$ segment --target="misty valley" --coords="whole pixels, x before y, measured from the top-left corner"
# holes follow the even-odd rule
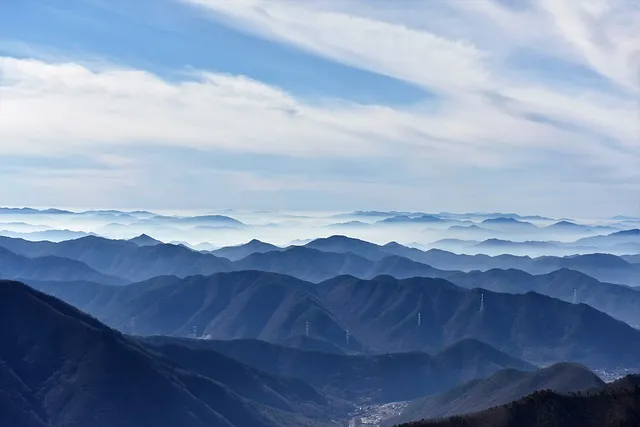
[[[0,421],[9,427],[126,426],[382,426],[640,426],[640,278],[640,217],[572,219],[502,213],[326,212],[231,211],[182,214],[108,210],[74,211],[56,209],[0,208],[0,315],[2,319],[0,355]]]

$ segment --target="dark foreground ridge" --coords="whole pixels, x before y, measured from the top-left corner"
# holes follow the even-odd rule
[[[570,363],[559,363],[530,373],[513,369],[501,370],[488,378],[473,381],[460,385],[440,394],[427,396],[410,402],[400,415],[384,421],[384,426],[390,426],[404,422],[425,419],[432,419],[476,412],[507,403],[512,402],[537,391],[550,390],[561,393],[580,392],[601,388],[606,384],[595,374],[582,365]]]
[[[637,378],[624,379],[593,392],[563,395],[549,390],[538,391],[519,400],[511,403],[466,416],[456,416],[447,419],[415,422],[401,425],[401,427],[544,427],[552,426],[565,427],[637,427],[640,423],[640,389]]]
[[[53,427],[82,426],[103,427],[126,426],[197,427],[237,427],[324,426],[333,424],[326,418],[333,412],[326,400],[312,388],[298,380],[286,379],[261,372],[221,355],[216,355],[215,364],[222,369],[209,369],[191,350],[176,351],[176,359],[148,349],[135,340],[120,334],[63,302],[34,290],[18,282],[0,281],[0,426],[23,427]],[[313,414],[308,418],[300,413]]]

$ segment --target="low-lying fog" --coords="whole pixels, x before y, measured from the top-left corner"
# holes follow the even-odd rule
[[[210,250],[221,247],[240,244],[255,239],[281,246],[305,243],[312,239],[340,234],[382,244],[392,241],[424,249],[437,248],[459,253],[482,253],[493,255],[505,253],[536,256],[604,252],[616,254],[634,254],[640,252],[640,238],[635,230],[640,229],[640,218],[622,217],[593,219],[585,218],[556,218],[495,213],[480,213],[460,214],[444,213],[432,214],[401,212],[299,212],[243,211],[233,210],[181,213],[135,211],[125,212],[111,210],[78,212],[51,210],[16,209],[0,208],[0,235],[35,240],[61,241],[93,234],[109,238],[128,239],[144,234],[165,242],[181,243],[199,250]]]

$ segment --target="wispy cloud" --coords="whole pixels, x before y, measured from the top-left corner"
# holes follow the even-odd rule
[[[320,195],[339,184],[340,194],[355,204],[375,199],[381,188],[417,201],[426,193],[433,194],[432,206],[447,199],[447,194],[474,194],[468,209],[476,209],[481,198],[496,205],[513,203],[515,209],[528,203],[515,196],[530,191],[529,200],[542,201],[546,190],[554,203],[567,197],[567,204],[585,207],[589,196],[605,200],[640,187],[640,72],[640,47],[633,35],[640,32],[640,11],[624,1],[543,0],[519,3],[515,9],[495,0],[459,1],[388,2],[321,0],[298,1],[238,0],[178,0],[207,14],[218,23],[337,62],[404,81],[435,94],[435,98],[404,104],[360,104],[335,97],[310,100],[287,89],[286,81],[280,88],[246,76],[210,70],[180,70],[172,80],[133,66],[55,55],[0,56],[0,156],[64,156],[90,156],[110,170],[86,177],[107,184],[115,168],[149,186],[154,169],[125,153],[125,146],[176,147],[197,150],[275,155],[293,162],[314,158],[347,160],[357,163],[359,158],[388,159],[393,168],[402,163],[402,172],[380,168],[379,174],[368,171],[366,184],[355,176],[336,183],[316,171],[306,177],[283,170],[281,176],[235,171],[230,164],[222,174],[194,173],[193,162],[171,157],[162,163],[174,168],[172,187],[189,184],[177,178],[183,171],[192,184],[199,179],[207,183],[220,179],[240,192],[304,191]],[[604,84],[596,85],[547,71],[534,75],[513,59],[524,55],[540,59],[540,68],[553,61],[597,76]],[[505,179],[518,190],[498,196],[490,193]],[[407,181],[402,191],[395,178],[392,190],[389,181],[397,174]],[[180,200],[200,200],[202,194],[185,192]],[[426,179],[440,188],[428,191],[419,183]],[[591,185],[595,175],[603,185]],[[34,174],[36,182],[43,183],[41,174]],[[453,203],[458,207],[466,206],[463,200]],[[603,190],[608,183],[618,190]],[[618,206],[634,206],[622,200]]]

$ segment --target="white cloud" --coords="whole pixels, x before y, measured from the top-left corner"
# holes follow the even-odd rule
[[[63,149],[78,150],[95,143],[126,144],[133,142],[155,144],[171,144],[210,148],[227,148],[232,150],[299,155],[365,155],[376,149],[368,141],[336,128],[311,106],[297,101],[283,91],[243,77],[202,72],[197,78],[171,83],[147,72],[122,68],[92,69],[73,63],[50,63],[4,57],[0,59],[0,141],[0,153],[45,152],[55,153]]]
[[[581,160],[619,172],[620,166],[635,168],[640,159],[640,112],[637,91],[640,87],[640,43],[635,35],[640,34],[640,9],[625,1],[603,1],[544,0],[522,3],[520,10],[511,10],[493,0],[413,2],[409,7],[390,6],[389,2],[347,1],[293,1],[249,0],[228,2],[224,0],[182,0],[212,13],[212,17],[249,32],[303,49],[357,67],[387,75],[419,85],[442,95],[443,107],[439,113],[421,115],[408,110],[390,113],[407,128],[434,138],[433,149],[450,151],[452,142],[459,152],[480,147],[478,161],[488,157],[489,163],[508,164],[513,157],[507,150],[517,148],[544,148],[570,155],[579,155]],[[554,78],[552,70],[544,79],[529,81],[510,68],[508,56],[523,49],[582,64],[619,87],[619,91],[609,93],[596,87],[583,87]],[[564,126],[562,130],[530,119],[532,115]],[[494,98],[503,99],[497,106]]]
[[[561,1],[557,0],[540,0],[540,7],[548,13],[557,31],[563,40],[574,48],[580,59],[595,70],[613,81],[637,92],[640,91],[640,43],[637,38],[640,33],[640,9],[637,2],[624,0]]]
[[[403,192],[390,190],[405,197],[420,194],[420,179],[442,179],[442,199],[464,181],[450,179],[472,167],[492,177],[478,180],[465,191],[490,191],[501,171],[522,168],[522,174],[508,172],[510,184],[537,191],[557,184],[560,178],[572,183],[589,182],[591,172],[597,169],[600,181],[620,183],[627,189],[640,187],[640,121],[638,105],[638,44],[632,34],[640,32],[638,10],[624,8],[625,2],[539,1],[521,10],[510,10],[491,0],[448,2],[434,1],[414,2],[410,8],[387,2],[320,0],[299,1],[235,0],[181,0],[210,12],[212,17],[248,32],[337,61],[411,83],[438,94],[438,109],[427,101],[402,106],[363,105],[338,99],[312,103],[280,88],[241,76],[199,70],[172,81],[146,71],[107,63],[89,64],[76,60],[0,58],[0,155],[89,155],[110,168],[117,168],[144,182],[134,160],[116,152],[119,145],[173,146],[302,157],[357,159],[363,156],[402,159],[414,179]],[[534,80],[510,67],[509,56],[521,51],[536,52],[581,64],[610,82],[616,90],[566,83],[566,87],[551,73]],[[298,176],[271,178],[227,170],[224,175],[239,191],[318,190],[336,185]],[[340,190],[371,201],[394,170],[383,170],[375,183],[339,182]],[[100,172],[99,182],[108,186],[113,172]],[[588,193],[584,186],[570,184],[564,194],[571,195],[573,187]],[[549,164],[564,165],[566,171],[550,170]],[[175,163],[177,170],[188,170],[191,165]],[[111,144],[116,150],[100,151]]]

